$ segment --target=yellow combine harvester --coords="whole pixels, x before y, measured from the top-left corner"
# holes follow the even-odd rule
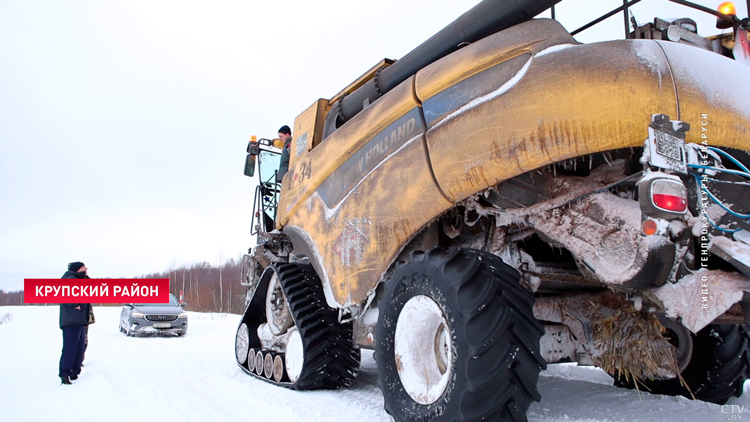
[[[276,184],[279,148],[268,138],[249,142],[245,175],[259,174],[253,226],[258,241],[246,257],[247,307],[236,336],[236,362],[246,373],[295,390],[348,386],[357,374],[361,348],[374,349],[386,410],[397,420],[524,420],[529,405],[540,398],[535,384],[546,363],[570,362],[601,367],[615,378],[615,384],[720,403],[739,395],[750,370],[750,160],[750,24],[727,9],[722,14],[685,1],[673,1],[716,15],[719,26],[733,31],[710,38],[699,36],[693,19],[661,20],[628,29],[627,39],[581,45],[554,19],[532,19],[560,0],[485,0],[400,60],[384,60],[331,99],[320,99],[294,120],[289,172]]]

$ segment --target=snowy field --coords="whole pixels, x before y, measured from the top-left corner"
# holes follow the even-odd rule
[[[87,421],[102,422],[131,420],[140,422],[199,421],[223,422],[256,421],[391,421],[382,408],[383,400],[377,385],[376,365],[370,352],[364,353],[361,372],[352,388],[335,391],[296,392],[273,386],[247,376],[234,362],[234,336],[239,316],[189,312],[189,331],[183,338],[128,338],[117,330],[120,307],[95,307],[97,323],[90,327],[89,346],[82,374],[73,386],[61,386],[56,372],[63,338],[58,326],[59,307],[43,307],[0,307],[0,421],[9,422]],[[728,402],[738,407],[722,406],[675,397],[658,396],[612,387],[610,378],[601,370],[566,365],[553,365],[541,375],[539,386],[543,400],[531,406],[528,421],[713,421],[750,420],[750,384],[746,384],[744,397]]]

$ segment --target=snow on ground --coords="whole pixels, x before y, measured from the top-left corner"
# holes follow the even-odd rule
[[[63,339],[58,326],[59,307],[55,306],[0,307],[0,422],[89,421],[101,422],[131,420],[142,422],[197,421],[352,421],[363,422],[392,420],[382,409],[383,400],[377,385],[377,371],[371,353],[365,351],[359,376],[352,388],[335,391],[298,392],[276,387],[248,376],[237,367],[234,358],[234,335],[240,316],[189,312],[189,331],[183,338],[128,338],[118,330],[119,307],[95,307],[97,323],[90,327],[89,346],[82,374],[73,386],[61,386],[56,373]],[[677,397],[658,396],[612,387],[610,378],[599,369],[563,365],[550,365],[538,382],[543,401],[532,405],[528,415],[531,422],[584,421],[720,421],[750,419],[750,384],[746,384],[744,397],[730,401],[729,405],[746,406],[740,415],[738,407],[721,406]]]

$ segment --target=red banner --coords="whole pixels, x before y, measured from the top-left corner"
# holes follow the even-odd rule
[[[87,303],[169,303],[169,279],[24,279],[24,303],[29,304]]]

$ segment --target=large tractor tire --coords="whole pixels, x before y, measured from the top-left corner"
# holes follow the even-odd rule
[[[526,412],[531,403],[540,399],[537,384],[539,373],[547,365],[540,353],[539,341],[545,330],[532,314],[534,295],[521,285],[519,273],[496,256],[482,251],[454,248],[449,250],[434,248],[427,252],[412,252],[408,262],[399,266],[387,286],[381,305],[376,331],[377,345],[375,353],[379,372],[379,385],[385,398],[385,410],[397,421],[429,421],[526,420]]]
[[[360,351],[353,346],[352,323],[342,324],[338,323],[338,312],[327,305],[320,280],[311,266],[295,263],[275,263],[268,267],[261,279],[261,283],[249,305],[238,328],[236,339],[236,357],[238,365],[249,374],[275,384],[299,390],[330,389],[350,385],[356,376],[360,361]],[[288,335],[289,339],[285,350],[281,352],[264,348],[257,334],[258,327],[266,322],[274,335]]]
[[[744,381],[750,377],[750,327],[734,325],[709,325],[692,337],[692,355],[689,363],[681,374],[688,388],[678,379],[656,380],[648,380],[639,384],[638,388],[657,394],[677,396],[678,395],[723,405],[731,397],[738,397],[742,394]],[[620,387],[635,388],[634,382],[616,378],[615,385]]]

